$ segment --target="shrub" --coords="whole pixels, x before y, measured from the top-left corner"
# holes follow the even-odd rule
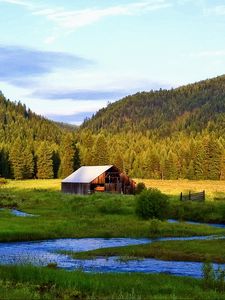
[[[202,269],[203,281],[203,285],[205,289],[211,289],[209,288],[215,289],[221,292],[224,292],[225,290],[225,269],[220,267],[219,266],[217,270],[214,270],[213,265],[212,263],[206,262],[205,264],[204,262]]]
[[[146,189],[145,183],[141,182],[137,184],[135,190],[135,194],[139,194],[144,190]]]
[[[136,204],[136,214],[144,219],[154,218],[159,219],[164,219],[166,216],[168,205],[168,196],[162,193],[157,189],[145,189],[140,194],[136,196],[137,201]]]

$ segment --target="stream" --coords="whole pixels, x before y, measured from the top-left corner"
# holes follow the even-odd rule
[[[147,239],[115,238],[106,239],[102,238],[61,239],[26,242],[20,242],[0,243],[0,264],[4,265],[11,264],[25,264],[30,263],[39,266],[45,266],[50,263],[57,263],[57,267],[73,271],[71,270],[81,269],[86,272],[130,272],[153,273],[164,273],[181,276],[189,276],[197,278],[200,278],[202,274],[202,263],[198,262],[166,261],[156,259],[122,260],[118,257],[101,258],[91,259],[74,259],[66,255],[58,253],[57,252],[62,250],[78,252],[110,247],[120,247],[130,245],[135,245],[144,244],[156,241],[183,240],[197,240],[216,239],[219,237],[213,236],[202,236],[200,237],[171,238]],[[214,264],[215,269],[220,265]]]
[[[56,263],[58,267],[68,270],[72,270],[81,269],[87,272],[120,272],[163,273],[180,276],[189,276],[199,278],[202,276],[202,263],[198,262],[172,261],[167,261],[147,258],[136,260],[124,260],[117,257],[113,257],[90,259],[74,259],[67,255],[57,253],[62,250],[77,252],[93,250],[101,248],[116,247],[121,247],[131,245],[137,245],[149,243],[156,241],[187,240],[198,240],[217,239],[217,236],[197,236],[193,237],[177,237],[149,239],[115,238],[106,239],[102,238],[60,239],[28,242],[20,242],[0,243],[0,265],[17,264],[31,264],[39,266],[45,266],[51,263]],[[18,217],[33,217],[37,215],[30,214],[11,208],[10,213]],[[186,223],[196,225],[208,225],[220,228],[225,228],[225,224],[208,224],[190,221],[186,221]],[[169,219],[168,222],[173,223],[177,223],[180,221]],[[218,268],[219,264],[213,264],[214,268]]]

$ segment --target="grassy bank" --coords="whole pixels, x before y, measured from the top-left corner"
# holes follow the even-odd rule
[[[207,226],[200,226],[185,224],[169,224],[166,222],[158,222],[157,227],[149,221],[139,219],[135,213],[135,197],[124,195],[96,194],[89,196],[69,195],[61,193],[56,187],[59,182],[54,180],[46,181],[33,180],[31,181],[11,182],[7,185],[0,188],[0,206],[7,207],[16,207],[21,210],[38,216],[32,218],[26,217],[16,217],[11,215],[9,210],[4,211],[0,211],[0,241],[9,241],[32,240],[66,237],[139,237],[166,236],[184,236],[199,235],[224,234],[225,230],[214,228]],[[206,210],[210,217],[214,213],[220,219],[225,208],[225,204],[215,203],[205,204],[213,206]],[[168,217],[173,217],[176,213],[176,201],[171,199],[171,208]],[[201,210],[197,208],[199,214]],[[224,210],[220,207],[223,206]]]
[[[37,268],[29,266],[20,266],[8,267],[0,266],[0,299],[84,299],[122,299],[120,300],[152,299],[225,299],[224,294],[215,291],[209,288],[204,287],[202,280],[182,277],[178,277],[160,274],[89,274],[79,271],[73,272],[69,272],[61,270],[54,270],[46,268]]]
[[[225,240],[221,239],[222,240],[209,240],[179,241],[172,241],[154,242],[149,244],[121,247],[107,248],[94,250],[85,252],[81,252],[77,253],[64,251],[64,253],[69,255],[74,258],[85,259],[100,257],[120,256],[122,259],[153,258],[164,260],[181,261],[191,261],[208,262],[225,263]]]

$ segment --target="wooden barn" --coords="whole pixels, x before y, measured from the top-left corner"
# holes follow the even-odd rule
[[[66,193],[83,194],[90,194],[96,192],[107,192],[116,193],[133,194],[135,190],[135,182],[126,175],[120,172],[118,168],[112,165],[107,165],[105,166],[84,166],[80,168],[73,173],[62,181],[62,185],[61,187],[62,191]]]

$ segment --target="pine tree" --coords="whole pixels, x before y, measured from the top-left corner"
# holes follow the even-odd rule
[[[224,151],[221,158],[220,174],[220,180],[225,180],[225,151]]]
[[[13,144],[11,148],[10,155],[10,159],[14,178],[18,180],[23,179],[29,179],[33,177],[34,167],[34,160],[32,152],[29,146],[23,144],[20,138],[17,138]]]
[[[46,141],[42,142],[41,142],[39,147],[37,151],[37,177],[40,179],[49,179],[53,178],[54,175],[53,170],[53,162],[52,157],[53,153],[52,149]]]
[[[70,175],[74,170],[74,159],[75,153],[74,142],[71,134],[67,133],[64,137],[61,144],[60,145],[60,158],[61,162],[59,172],[59,176],[63,178],[64,178]]]
[[[105,135],[99,134],[101,135],[98,135],[93,148],[93,164],[98,165],[106,165],[110,163],[109,160],[109,154],[106,140],[104,136]]]

